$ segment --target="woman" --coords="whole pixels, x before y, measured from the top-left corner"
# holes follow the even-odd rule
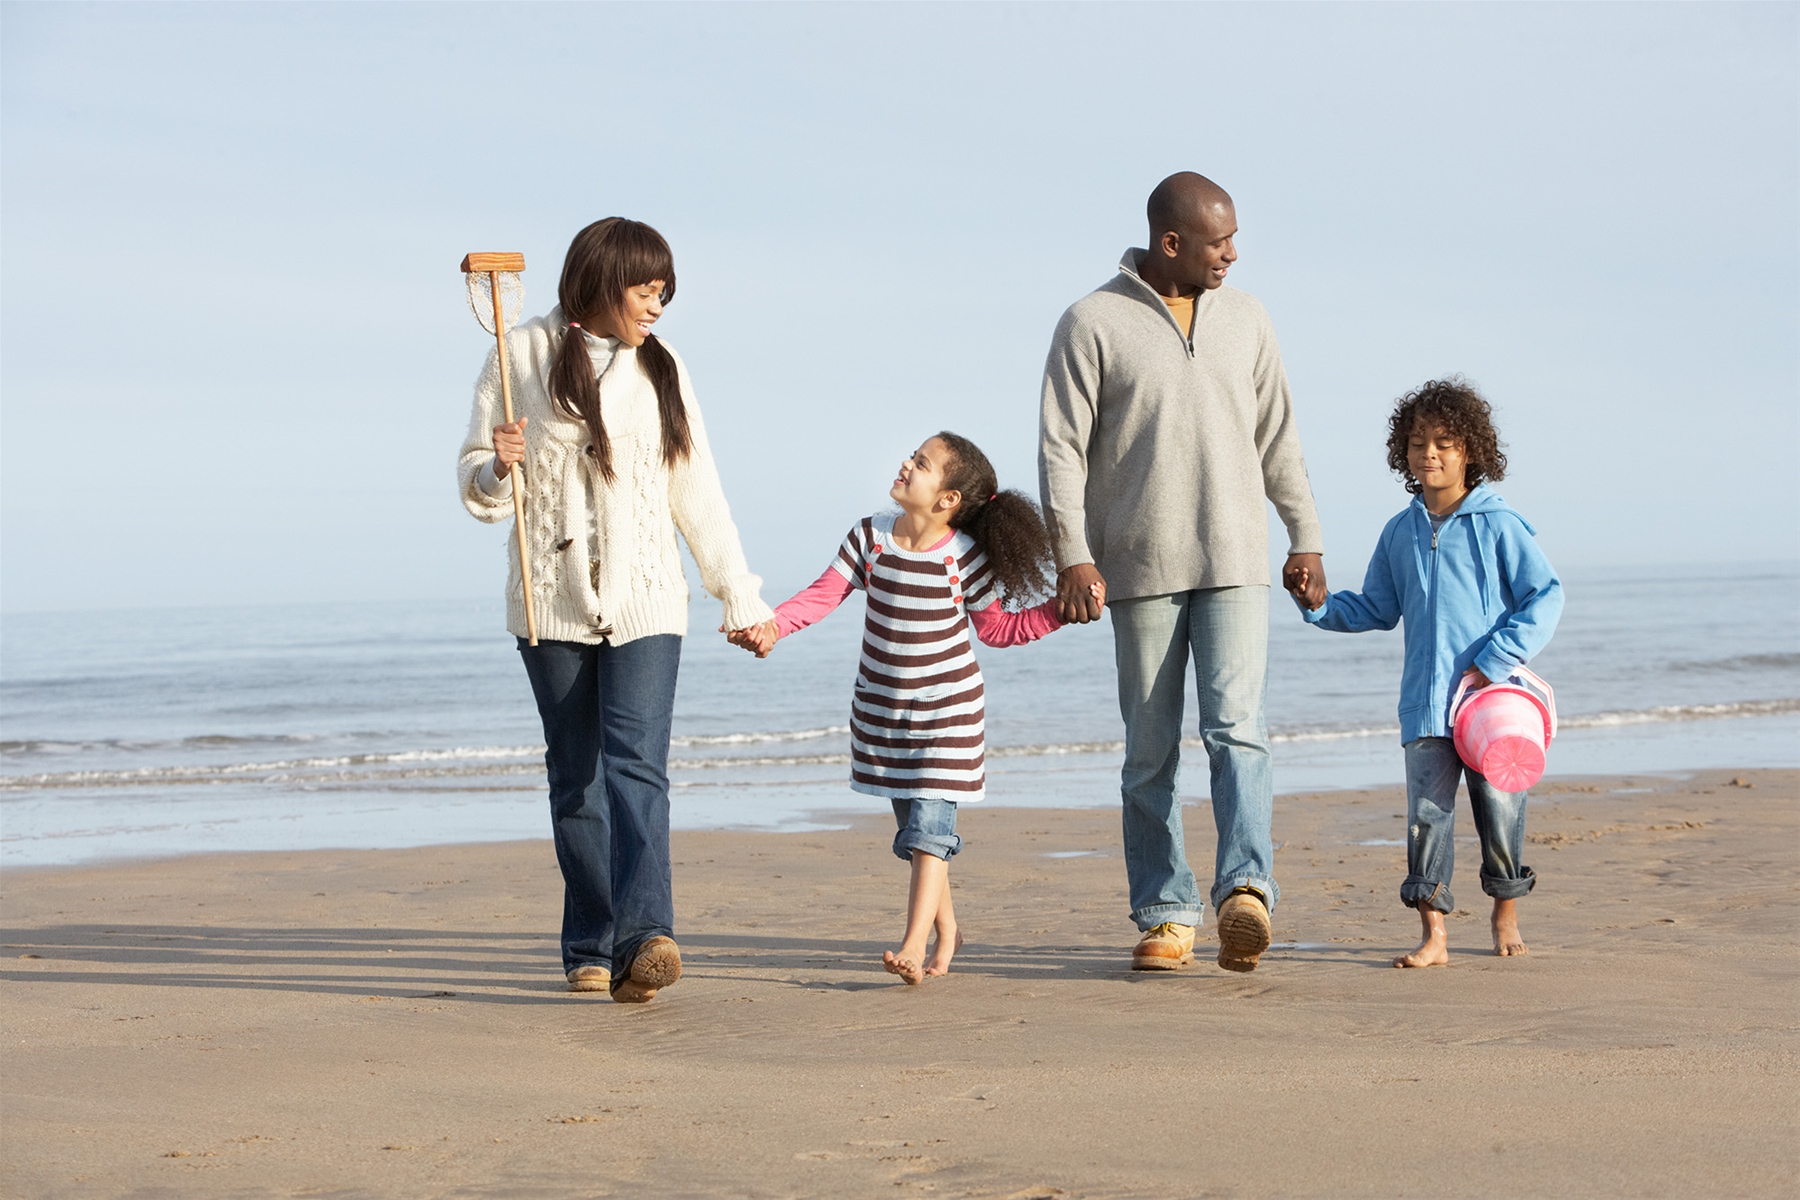
[[[507,334],[515,423],[503,423],[497,355],[491,353],[476,387],[473,417],[458,463],[464,505],[480,520],[497,523],[512,514],[510,467],[522,462],[538,645],[528,645],[515,527],[509,547],[508,628],[517,639],[543,723],[556,853],[565,883],[561,954],[571,991],[609,991],[617,1002],[644,1002],[680,976],[681,962],[672,927],[667,760],[675,685],[689,598],[675,535],[678,529],[699,566],[705,589],[723,601],[726,628],[739,631],[772,618],[747,567],[721,487],[685,367],[649,329],[676,292],[671,250],[654,228],[610,217],[579,231],[568,250],[559,284],[559,307]]]

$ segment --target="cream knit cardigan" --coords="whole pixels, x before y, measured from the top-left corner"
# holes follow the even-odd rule
[[[750,573],[721,487],[687,369],[674,357],[693,444],[692,453],[671,470],[662,461],[660,420],[654,387],[636,362],[636,349],[622,344],[599,382],[601,405],[615,472],[613,483],[594,480],[595,513],[590,514],[581,472],[597,472],[586,424],[559,411],[547,393],[546,380],[566,328],[559,310],[522,323],[506,335],[515,417],[527,417],[524,474],[537,632],[541,640],[620,644],[654,634],[686,634],[689,593],[675,536],[678,529],[698,564],[705,589],[723,602],[725,627],[738,630],[770,619],[773,614],[759,596],[760,579]],[[481,490],[477,476],[494,455],[492,428],[504,421],[497,357],[492,350],[476,385],[469,432],[460,452],[457,476],[465,507],[479,520],[494,523],[513,517],[510,489],[493,497]],[[508,542],[507,629],[521,638],[527,633],[515,527]],[[588,545],[588,529],[597,531],[596,545]]]

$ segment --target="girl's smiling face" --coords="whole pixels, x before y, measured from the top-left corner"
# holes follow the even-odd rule
[[[889,494],[909,514],[924,515],[935,511],[945,515],[960,503],[960,493],[944,490],[943,482],[950,456],[946,445],[940,438],[932,437],[902,462]]]
[[[604,332],[621,340],[624,344],[635,348],[643,345],[649,335],[652,326],[663,312],[664,280],[655,280],[626,288],[619,308],[604,319]]]

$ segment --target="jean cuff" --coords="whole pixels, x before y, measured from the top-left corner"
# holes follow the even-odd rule
[[[1134,911],[1132,917],[1140,932],[1146,932],[1158,925],[1168,922],[1197,927],[1202,923],[1202,908],[1180,904],[1162,904]]]
[[[1450,913],[1454,908],[1454,901],[1448,885],[1425,880],[1409,874],[1400,889],[1401,904],[1406,907],[1415,909],[1421,900],[1427,902],[1429,907],[1441,913]]]
[[[928,834],[902,828],[896,835],[893,842],[893,852],[901,860],[911,862],[912,850],[918,850],[948,862],[962,847],[962,837],[954,833],[946,835]]]
[[[1211,901],[1215,912],[1232,893],[1240,888],[1248,888],[1260,894],[1268,911],[1272,913],[1279,900],[1279,889],[1272,878],[1242,875],[1215,883],[1211,893]]]
[[[1494,899],[1515,899],[1522,898],[1531,892],[1535,885],[1535,873],[1529,866],[1520,868],[1520,875],[1514,878],[1491,876],[1483,871],[1480,878],[1483,892]]]

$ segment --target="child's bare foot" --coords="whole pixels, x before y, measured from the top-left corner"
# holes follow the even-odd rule
[[[954,954],[962,949],[963,939],[960,931],[954,931],[946,949],[946,939],[940,931],[936,948],[925,965],[924,973],[929,976],[946,975],[949,971]]]
[[[918,985],[923,981],[926,972],[920,968],[917,955],[909,956],[904,946],[899,954],[892,951],[884,952],[883,961],[885,968],[888,972],[899,976],[909,985]]]
[[[1447,934],[1442,913],[1430,908],[1427,902],[1421,901],[1418,906],[1421,915],[1422,929],[1422,939],[1420,945],[1412,952],[1397,957],[1392,961],[1395,968],[1418,968],[1448,965]]]
[[[1495,899],[1491,920],[1496,956],[1518,956],[1527,954],[1528,950],[1519,932],[1515,901],[1510,899]]]

